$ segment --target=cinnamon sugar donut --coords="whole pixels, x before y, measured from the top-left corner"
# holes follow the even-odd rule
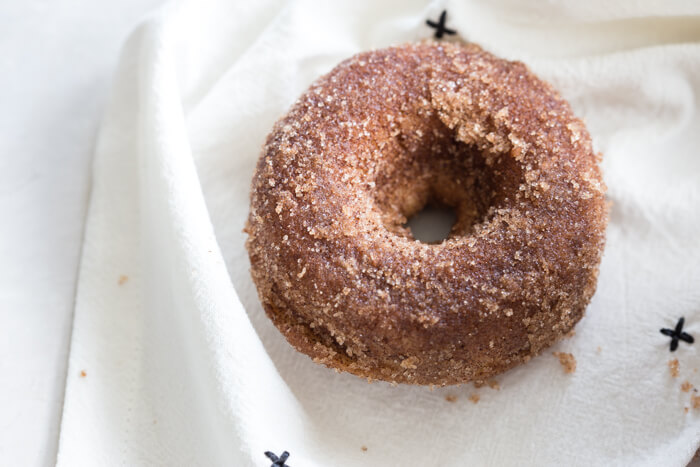
[[[247,244],[253,278],[266,313],[293,346],[322,364],[368,378],[400,383],[443,385],[486,379],[530,359],[569,332],[582,315],[595,290],[607,219],[602,177],[587,129],[550,85],[535,77],[522,63],[500,60],[477,46],[427,42],[362,53],[342,63],[313,84],[274,127],[265,144],[253,180]],[[447,239],[434,245],[416,241],[404,223],[430,201],[454,207],[458,218]]]

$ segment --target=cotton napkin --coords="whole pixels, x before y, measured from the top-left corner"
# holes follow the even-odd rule
[[[517,1],[266,1],[191,0],[170,4],[139,23],[124,47],[95,152],[93,185],[83,248],[58,459],[58,465],[266,466],[272,462],[263,452],[288,453],[290,466],[543,466],[686,465],[700,443],[700,411],[693,386],[700,386],[700,113],[700,7],[697,2]],[[465,385],[438,389],[368,382],[326,369],[293,350],[265,317],[250,278],[244,232],[251,176],[264,139],[270,128],[312,81],[354,53],[431,37],[426,19],[436,20],[444,9],[460,40],[476,42],[499,56],[521,60],[554,85],[587,123],[602,162],[612,208],[598,290],[574,336],[529,362],[496,378],[498,388]],[[660,328],[672,328],[684,316],[684,331],[699,340],[694,345],[681,341],[675,353]],[[551,351],[572,353],[578,363],[575,371],[567,374]]]

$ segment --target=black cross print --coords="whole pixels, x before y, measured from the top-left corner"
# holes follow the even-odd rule
[[[671,337],[670,350],[671,352],[675,351],[678,347],[679,339],[690,344],[694,343],[694,338],[689,334],[682,331],[684,324],[684,317],[681,317],[676,325],[675,329],[664,328],[659,331],[665,335]]]
[[[270,451],[267,451],[263,454],[267,457],[272,461],[271,467],[291,467],[285,463],[289,456],[290,456],[289,452],[285,451],[279,457]]]
[[[442,38],[444,34],[452,35],[456,34],[456,31],[448,28],[445,25],[447,11],[443,10],[437,23],[431,20],[427,20],[426,23],[427,25],[436,29],[434,37],[438,39]]]

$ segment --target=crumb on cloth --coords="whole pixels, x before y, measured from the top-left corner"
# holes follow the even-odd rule
[[[570,353],[562,352],[552,352],[558,359],[563,368],[565,373],[568,374],[574,373],[576,369],[576,360],[574,356]]]
[[[693,409],[700,409],[700,396],[698,396],[695,394],[691,394],[690,400]]]
[[[673,359],[668,362],[668,365],[670,373],[673,378],[675,378],[679,376],[679,363],[678,359]]]

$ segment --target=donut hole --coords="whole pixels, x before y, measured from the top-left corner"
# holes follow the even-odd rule
[[[519,169],[513,166],[513,159],[505,154],[494,155],[490,153],[488,158],[476,147],[457,140],[450,130],[443,127],[438,131],[430,133],[432,137],[411,141],[404,137],[390,158],[391,162],[378,167],[376,178],[375,202],[385,227],[391,233],[413,240],[434,244],[449,239],[469,236],[479,223],[486,221],[503,200],[515,191],[522,178]]]
[[[410,230],[412,235],[415,239],[424,243],[438,243],[446,239],[449,235],[455,224],[457,216],[456,210],[452,207],[438,204],[434,202],[430,202],[417,213],[409,218],[404,227]]]

